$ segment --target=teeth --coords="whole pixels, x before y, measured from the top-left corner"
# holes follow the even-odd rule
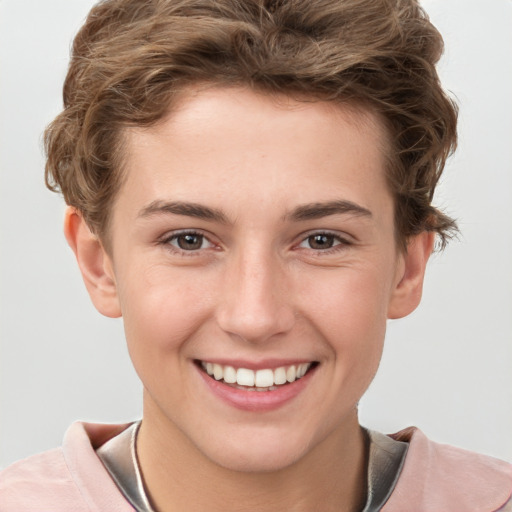
[[[274,370],[274,383],[277,385],[281,385],[286,383],[287,381],[286,374],[286,370],[283,366]]]
[[[240,368],[236,369],[231,366],[223,366],[217,363],[201,362],[201,365],[208,375],[212,376],[215,380],[223,380],[225,383],[252,388],[257,391],[266,391],[276,389],[276,387],[287,383],[291,383],[305,375],[312,363],[304,363],[297,365],[293,365],[286,367],[279,367],[275,369],[263,369],[255,371],[244,368]]]
[[[256,387],[271,387],[274,383],[274,372],[269,369],[265,369],[256,371],[255,378],[255,383]]]
[[[236,383],[237,381],[237,371],[231,366],[225,366],[224,368],[223,377],[225,382],[228,383]]]
[[[294,366],[290,366],[286,371],[286,377],[288,382],[294,382],[296,379],[296,367]]]
[[[243,386],[254,386],[255,382],[255,372],[249,369],[241,368],[240,367],[237,371],[237,384]]]
[[[219,380],[223,378],[223,370],[222,366],[218,364],[214,364],[213,367],[213,375],[216,380]]]

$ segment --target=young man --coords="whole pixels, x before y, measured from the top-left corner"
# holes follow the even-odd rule
[[[415,2],[125,1],[100,2],[77,35],[64,91],[65,109],[46,132],[48,185],[63,192],[69,206],[64,227],[94,305],[104,316],[123,317],[130,356],[145,388],[143,421],[129,426],[73,425],[62,448],[11,466],[2,477],[0,502],[6,510],[305,510],[505,510],[510,507],[511,469],[506,463],[430,442],[414,428],[389,437],[360,428],[356,406],[375,374],[381,355],[387,319],[407,316],[420,302],[425,266],[437,235],[444,244],[456,225],[430,203],[446,158],[455,145],[456,110],[440,88],[435,68],[442,46],[441,38]]]

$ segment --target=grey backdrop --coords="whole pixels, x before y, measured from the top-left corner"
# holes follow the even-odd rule
[[[411,424],[419,425],[431,438],[512,460],[512,83],[512,2],[508,0],[431,0],[423,3],[446,39],[447,51],[440,68],[445,85],[460,101],[460,151],[450,162],[436,201],[458,219],[464,236],[429,263],[423,303],[411,317],[390,323],[386,349],[379,374],[361,405],[361,420],[370,427],[390,432]],[[66,427],[76,419],[111,422],[132,420],[141,414],[141,390],[126,353],[121,322],[103,318],[91,306],[74,261],[61,232],[63,201],[45,190],[42,181],[43,161],[40,136],[46,123],[58,112],[70,41],[92,4],[92,0],[1,0],[0,5],[0,152],[1,264],[0,467],[32,453],[59,445]]]

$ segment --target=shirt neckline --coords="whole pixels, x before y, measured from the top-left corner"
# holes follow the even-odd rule
[[[141,421],[137,421],[122,432],[105,443],[95,451],[121,492],[130,504],[138,512],[154,512],[145,490],[136,450],[136,439]],[[395,440],[379,432],[365,429],[369,442],[369,452],[367,474],[367,500],[362,512],[378,512],[389,498],[394,490],[404,464],[408,448],[408,443]]]

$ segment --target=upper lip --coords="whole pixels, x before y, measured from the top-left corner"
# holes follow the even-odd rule
[[[211,358],[202,358],[195,360],[199,362],[218,364],[222,366],[231,366],[235,368],[244,368],[256,371],[256,370],[267,369],[276,369],[276,368],[307,363],[313,363],[317,361],[305,358],[289,358],[283,359],[271,358],[255,361],[256,360],[241,359]]]

